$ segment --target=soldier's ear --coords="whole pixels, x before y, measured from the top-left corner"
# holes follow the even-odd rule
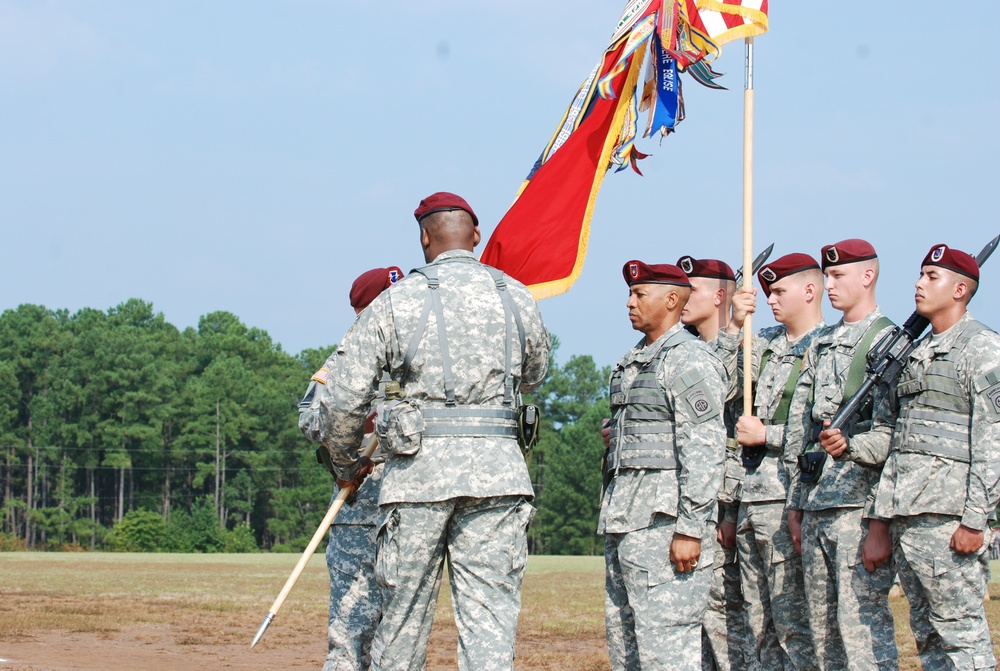
[[[477,246],[481,240],[481,233],[479,227],[475,225],[474,230],[474,236],[473,247]]]
[[[420,240],[422,249],[426,250],[430,245],[430,238],[424,226],[420,226]]]

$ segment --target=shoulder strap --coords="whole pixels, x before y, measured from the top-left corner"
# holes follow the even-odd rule
[[[512,352],[513,346],[511,328],[511,317],[516,322],[520,344],[521,360],[524,361],[526,345],[524,328],[520,311],[507,290],[507,285],[503,271],[489,266],[485,266],[494,280],[495,284],[503,305],[505,314],[505,385],[504,406],[514,406],[514,379],[512,367]]]
[[[795,357],[795,362],[784,387],[781,399],[773,414],[771,421],[776,424],[783,424],[787,421],[792,397],[802,369],[805,353]],[[760,371],[764,370],[762,365]]]
[[[885,328],[893,325],[890,319],[883,315],[876,319],[866,330],[855,350],[848,373],[843,395],[844,400],[850,399],[860,388],[864,380],[867,369],[867,355],[873,344],[878,333]]]
[[[422,312],[416,328],[409,342],[404,359],[401,379],[405,382],[408,376],[411,364],[426,329],[431,310],[435,312],[442,363],[446,406],[456,405],[455,382],[448,345],[447,332],[439,290],[439,280],[436,266],[425,266],[411,272],[422,274],[427,279],[429,291],[426,296]],[[507,284],[503,271],[484,265],[493,279],[504,309],[505,337],[505,385],[504,406],[514,406],[514,378],[512,368],[512,352],[513,346],[512,321],[516,324],[521,348],[522,362],[525,356],[526,340],[522,317],[520,311],[507,290]]]

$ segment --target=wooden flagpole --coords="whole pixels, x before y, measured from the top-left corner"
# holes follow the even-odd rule
[[[746,52],[744,106],[743,202],[743,286],[749,289],[752,285],[752,213],[753,131],[753,37],[745,38]],[[752,315],[747,315],[743,328],[743,415],[751,415],[753,409],[752,386]]]

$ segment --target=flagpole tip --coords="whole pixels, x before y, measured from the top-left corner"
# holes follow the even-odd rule
[[[275,617],[274,613],[269,612],[265,617],[254,638],[250,646],[252,650],[261,639]]]

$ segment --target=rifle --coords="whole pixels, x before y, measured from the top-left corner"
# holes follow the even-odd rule
[[[754,274],[759,270],[769,257],[773,250],[774,243],[772,243],[766,248],[753,260],[751,268],[751,273]],[[735,283],[739,286],[742,282],[744,268],[742,266],[735,272]]]
[[[859,388],[839,409],[827,429],[843,429],[862,418],[862,410],[868,401],[871,392],[875,385],[884,382],[888,384],[895,382],[924,331],[929,324],[929,320],[914,311],[901,327],[895,326],[866,354],[866,376]],[[800,453],[798,460],[803,482],[814,482],[818,479],[826,455],[824,451]],[[1000,243],[1000,235],[988,242],[976,257],[976,264],[981,267]]]
[[[857,392],[843,404],[831,422],[829,429],[841,429],[852,421],[856,420],[872,388],[880,382],[892,383],[897,379],[911,352],[915,349],[917,342],[930,322],[915,310],[901,327],[893,327],[867,354],[867,374]],[[981,267],[1000,243],[1000,235],[986,245],[976,258],[977,265]]]

